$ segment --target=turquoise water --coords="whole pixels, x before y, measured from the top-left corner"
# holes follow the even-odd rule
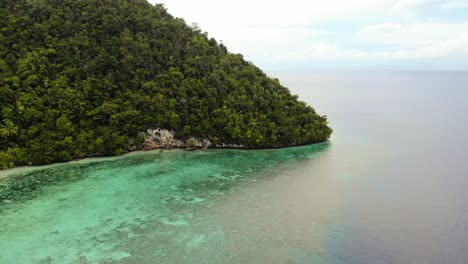
[[[110,263],[114,262],[145,263],[192,263],[195,259],[201,263],[209,259],[216,263],[235,260],[241,256],[233,250],[231,255],[226,255],[223,250],[238,243],[240,238],[212,219],[216,214],[213,210],[219,203],[240,192],[247,186],[253,186],[279,174],[286,174],[304,160],[318,157],[328,149],[328,143],[318,145],[271,151],[216,150],[193,152],[178,150],[145,152],[117,158],[85,160],[80,162],[35,169],[3,181],[0,226],[0,247],[2,251],[0,263]]]
[[[21,175],[0,180],[0,263],[204,263],[391,264],[466,264],[468,257],[468,139],[467,73],[434,72],[308,73],[273,73],[304,100],[314,106],[319,113],[328,115],[334,133],[329,143],[288,149],[254,151],[220,150],[189,152],[180,150],[133,153],[124,157],[97,159],[14,171]]]

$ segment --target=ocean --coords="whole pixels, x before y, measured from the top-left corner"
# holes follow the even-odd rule
[[[468,126],[468,72],[376,72],[270,72],[302,100],[313,106],[319,114],[327,115],[334,132],[329,142],[314,145],[274,150],[215,150],[188,152],[182,150],[139,152],[119,157],[91,159],[24,170],[16,170],[22,177],[8,177],[0,182],[5,199],[0,202],[0,263],[237,263],[400,264],[440,263],[465,264],[468,258]],[[21,180],[21,187],[10,188],[12,180]]]

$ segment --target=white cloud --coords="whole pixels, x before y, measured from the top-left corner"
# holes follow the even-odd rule
[[[404,11],[410,9],[410,10],[426,8],[429,7],[443,3],[446,0],[400,0],[395,4],[394,9],[398,11]]]
[[[437,58],[456,60],[458,65],[468,68],[468,34],[468,15],[465,22],[455,23],[444,22],[444,17],[433,20],[429,17],[414,16],[408,20],[403,18],[400,14],[416,13],[420,10],[435,8],[446,16],[458,8],[468,7],[468,0],[314,0],[290,0],[286,2],[275,0],[250,0],[226,1],[204,0],[195,1],[177,0],[166,0],[165,4],[171,14],[185,19],[188,23],[197,22],[202,30],[208,32],[210,36],[223,41],[230,51],[244,54],[245,58],[265,69],[298,66],[318,68],[325,64],[339,68],[345,63],[368,65],[400,63]]]
[[[278,61],[322,60],[349,61],[354,61],[367,62],[371,61],[380,62],[389,62],[437,58],[468,58],[468,23],[456,24],[439,24],[429,23],[427,24],[414,24],[410,25],[390,24],[382,24],[365,27],[356,34],[356,38],[363,38],[366,43],[371,45],[382,44],[387,44],[392,46],[391,48],[374,51],[367,51],[363,49],[358,49],[340,48],[327,42],[322,42],[310,44],[307,48],[283,54],[274,58]]]
[[[367,26],[361,29],[361,33],[366,34],[372,34],[376,32],[390,32],[395,31],[401,29],[401,25],[397,24],[387,23],[383,23],[385,24],[379,24],[375,25]]]
[[[464,0],[459,0],[461,1],[450,1],[442,5],[442,9],[455,9],[464,8],[468,8],[468,1]]]
[[[255,62],[267,61],[271,56],[295,49],[303,49],[310,43],[315,41],[320,37],[324,38],[332,33],[314,29],[314,25],[325,21],[342,20],[351,20],[368,16],[374,16],[380,13],[386,13],[394,0],[349,0],[345,1],[339,0],[291,0],[287,1],[269,0],[258,0],[254,1],[248,0],[227,1],[205,0],[194,1],[178,0],[166,0],[164,2],[170,13],[178,17],[183,17],[188,23],[197,22],[201,29],[208,32],[209,36],[223,41],[231,51],[244,54],[246,58]]]
[[[441,42],[460,38],[465,32],[468,32],[468,23],[414,23],[409,25],[395,24],[381,24],[368,26],[364,27],[358,32],[357,37],[363,41],[376,45],[380,44],[406,46],[420,48]]]
[[[192,22],[197,22],[203,25],[207,22],[217,21],[222,24],[241,25],[294,25],[326,19],[353,17],[375,12],[383,7],[391,5],[394,0],[349,0],[345,1],[339,0],[290,0],[286,1],[272,0],[258,0],[254,1],[248,0],[227,1],[207,0],[192,1],[180,0],[165,0],[164,2],[169,11],[177,16],[183,17]],[[149,2],[157,2],[153,0]]]
[[[451,9],[463,8],[468,7],[468,0],[400,0],[394,5],[393,10],[397,12],[404,13],[413,12],[425,9],[434,7],[446,10]]]

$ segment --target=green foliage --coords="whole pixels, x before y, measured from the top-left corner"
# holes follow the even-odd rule
[[[16,156],[15,150],[13,149],[9,148],[5,151],[0,151],[0,169],[6,169],[11,168],[15,166]]]
[[[0,126],[0,137],[2,137],[5,139],[7,139],[17,135],[18,133],[18,127],[10,120],[6,119],[5,121],[4,119],[4,125]]]
[[[317,115],[314,109],[301,102],[276,80],[272,79],[240,55],[229,53],[225,46],[210,38],[195,25],[189,26],[182,19],[172,17],[162,5],[152,5],[143,0],[115,0],[111,1],[89,0],[18,0],[0,2],[0,121],[0,163],[2,167],[32,164],[44,164],[69,160],[80,157],[118,154],[141,147],[143,140],[139,133],[157,127],[174,130],[182,141],[194,136],[207,138],[216,143],[242,144],[249,148],[267,148],[312,143],[326,140],[332,132],[325,117]]]
[[[195,149],[197,147],[196,143],[194,139],[188,139],[185,144],[187,149]]]

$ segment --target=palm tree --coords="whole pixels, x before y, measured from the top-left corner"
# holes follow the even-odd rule
[[[4,138],[5,139],[15,136],[18,134],[18,128],[11,120],[7,119],[5,120],[4,121],[5,125],[0,126],[0,136]]]

